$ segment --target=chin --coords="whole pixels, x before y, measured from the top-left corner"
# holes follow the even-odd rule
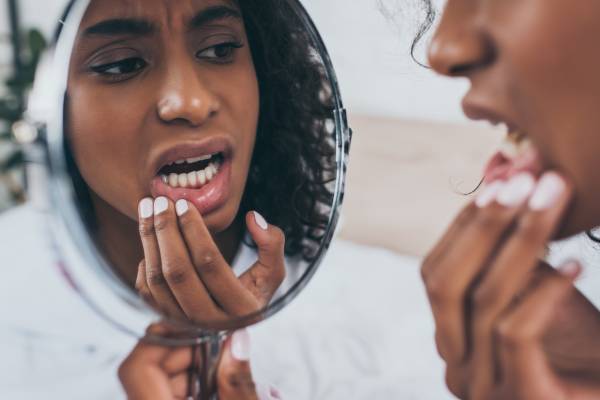
[[[562,240],[584,233],[593,229],[600,224],[589,223],[594,220],[590,218],[588,213],[582,212],[585,208],[575,202],[574,202],[563,218],[563,222],[553,240]]]
[[[236,218],[239,211],[239,204],[235,205],[226,205],[218,210],[216,210],[203,217],[206,225],[208,229],[212,234],[216,234],[221,233],[227,230],[234,222]]]

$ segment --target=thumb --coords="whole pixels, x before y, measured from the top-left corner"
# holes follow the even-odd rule
[[[246,215],[246,223],[248,230],[258,249],[258,261],[246,272],[240,278],[241,282],[259,298],[264,304],[268,303],[285,278],[285,257],[284,253],[285,243],[285,237],[282,231],[278,227],[268,224],[264,217],[254,210]]]
[[[224,349],[217,373],[217,389],[220,400],[258,400],[257,390],[253,379],[249,360],[250,358],[250,338],[247,330],[241,330],[236,332],[229,338],[225,342]]]

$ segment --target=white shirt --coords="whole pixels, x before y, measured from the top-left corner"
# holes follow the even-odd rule
[[[251,328],[253,373],[257,382],[272,384],[283,392],[285,400],[323,399],[376,399],[387,398],[444,400],[453,398],[445,388],[443,364],[436,354],[433,338],[434,326],[419,274],[419,259],[399,256],[384,250],[338,241],[333,243],[315,278],[293,303],[272,318]],[[124,398],[116,373],[119,364],[135,345],[135,341],[93,313],[61,277],[55,266],[56,256],[52,251],[42,217],[28,205],[0,215],[0,253],[3,257],[3,273],[0,285],[0,351],[3,361],[0,372],[0,399],[117,399]],[[250,266],[253,257],[251,253],[237,262]]]

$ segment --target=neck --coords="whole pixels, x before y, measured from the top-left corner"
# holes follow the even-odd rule
[[[92,192],[92,198],[97,224],[96,238],[105,256],[117,274],[123,278],[130,287],[135,287],[138,265],[144,257],[143,250],[139,236],[138,222],[121,213]],[[213,235],[213,240],[230,266],[243,240],[244,230],[243,224],[238,217],[225,231]]]

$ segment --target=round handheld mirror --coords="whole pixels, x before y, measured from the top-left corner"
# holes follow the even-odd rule
[[[309,15],[297,0],[188,0],[176,3],[159,0],[78,0],[70,2],[59,28],[52,56],[43,65],[32,94],[29,121],[38,128],[37,141],[29,147],[29,156],[42,161],[44,179],[58,249],[63,259],[66,278],[97,312],[130,334],[174,345],[216,343],[227,332],[261,321],[281,310],[306,286],[318,267],[334,233],[343,196],[345,171],[351,136],[333,68],[323,42]],[[147,336],[147,328],[157,322],[170,324],[169,335]],[[21,132],[32,132],[21,125]]]

